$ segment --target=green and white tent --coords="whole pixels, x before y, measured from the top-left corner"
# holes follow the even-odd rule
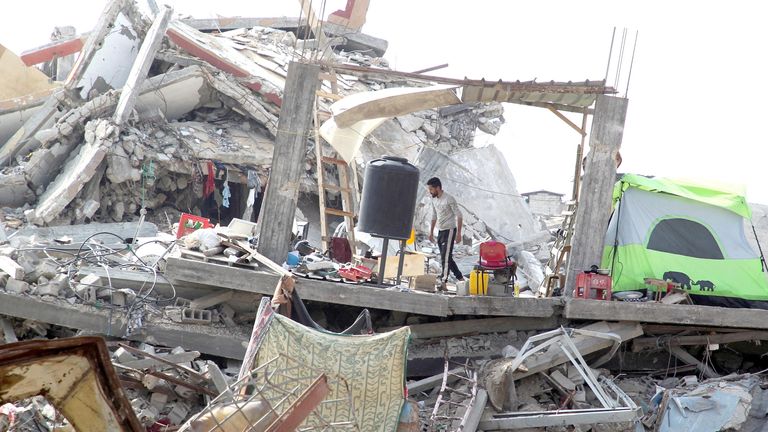
[[[751,222],[751,212],[746,200],[743,188],[720,185],[708,185],[689,182],[627,174],[616,184],[613,195],[614,209],[607,231],[602,266],[611,270],[614,292],[647,290],[644,278],[672,280],[681,284],[690,294],[695,303],[700,304],[730,307],[755,307],[768,309],[768,279],[762,256],[749,245],[745,232],[745,221]]]

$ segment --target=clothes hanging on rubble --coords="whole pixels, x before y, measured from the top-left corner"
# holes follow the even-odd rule
[[[214,165],[210,160],[207,164],[207,171],[208,171],[204,186],[203,193],[203,197],[206,198],[210,196],[214,192],[215,188],[215,180]]]
[[[229,186],[229,172],[227,169],[224,182],[223,189],[222,193],[223,201],[222,203],[223,207],[228,208],[230,207],[230,202],[231,192]]]

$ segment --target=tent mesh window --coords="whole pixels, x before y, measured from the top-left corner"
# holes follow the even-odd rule
[[[715,238],[709,229],[700,223],[691,220],[679,218],[661,220],[654,228],[650,236],[647,248],[653,250],[697,258],[723,260],[724,256]]]

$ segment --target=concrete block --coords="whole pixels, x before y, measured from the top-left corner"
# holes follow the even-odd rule
[[[566,377],[563,373],[558,370],[556,370],[550,374],[551,378],[567,391],[571,391],[575,390],[576,386],[573,382]]]
[[[218,309],[220,315],[225,324],[230,327],[236,327],[236,324],[234,320],[235,312],[232,307],[226,304],[221,304]]]
[[[86,301],[92,302],[97,300],[97,290],[99,286],[101,281],[99,277],[93,274],[89,274],[80,280],[75,286],[75,291],[80,298]]]
[[[9,279],[6,285],[6,291],[11,292],[17,294],[21,294],[29,291],[30,289],[29,284],[21,280],[13,279]]]
[[[145,343],[141,343],[138,348],[139,349],[147,353],[152,354],[156,354],[156,350],[155,346]]]
[[[150,405],[136,412],[138,418],[141,423],[147,425],[155,423],[159,416],[159,410],[155,407]]]
[[[181,401],[177,401],[172,403],[172,407],[167,417],[171,420],[172,424],[179,425],[185,420],[189,413],[190,409],[189,405]]]
[[[60,292],[60,288],[58,284],[52,283],[50,280],[48,283],[42,284],[38,283],[36,290],[36,294],[40,296],[44,296],[48,295],[49,296],[58,297]]]
[[[174,307],[182,307],[180,308],[186,307],[190,307],[191,305],[191,300],[186,299],[181,297],[177,297],[174,303]]]
[[[142,379],[142,383],[148,390],[152,391],[159,387],[163,386],[166,384],[165,380],[152,375],[145,375]]]
[[[51,259],[43,259],[37,267],[36,272],[39,276],[43,276],[49,279],[53,279],[59,272],[59,265]]]
[[[125,349],[120,347],[113,353],[112,357],[117,360],[118,363],[123,363],[131,361],[137,358]]]
[[[182,308],[181,312],[182,312],[181,318],[182,322],[186,323],[195,324],[211,324],[212,320],[211,311],[207,310],[194,309],[190,308]]]
[[[0,256],[0,270],[10,275],[12,279],[22,280],[26,273],[23,267],[18,263],[9,257],[5,256]]]
[[[196,397],[197,395],[195,391],[187,387],[179,385],[176,385],[173,389],[180,398],[185,399],[190,399]]]
[[[26,176],[21,172],[5,175],[0,175],[0,207],[20,207],[27,203],[33,202],[35,196],[33,192],[28,186]]]
[[[163,393],[155,392],[150,395],[150,402],[151,406],[156,407],[159,411],[163,411],[168,400],[168,395]]]

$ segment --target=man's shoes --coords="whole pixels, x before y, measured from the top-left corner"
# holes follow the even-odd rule
[[[447,288],[447,283],[443,281],[438,286],[438,291],[442,291],[444,292],[448,291]]]

